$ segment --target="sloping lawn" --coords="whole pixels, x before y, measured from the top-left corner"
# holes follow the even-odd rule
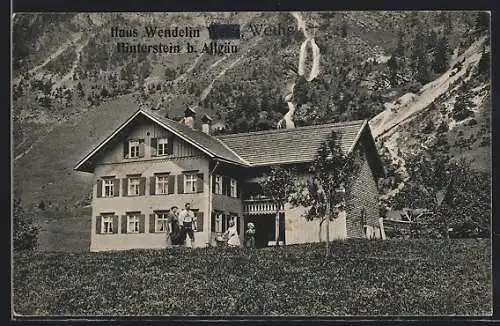
[[[218,248],[191,249],[177,248],[165,250],[139,250],[99,253],[47,253],[15,254],[14,259],[14,311],[22,315],[267,315],[453,315],[491,315],[491,241],[473,240],[398,240],[376,241],[350,240],[333,244],[331,258],[325,261],[323,244],[288,246],[288,258],[284,259],[282,248],[268,248],[250,251],[242,249]]]

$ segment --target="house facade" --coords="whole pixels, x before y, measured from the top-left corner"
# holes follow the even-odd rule
[[[194,247],[203,247],[215,244],[215,238],[226,230],[229,220],[235,220],[242,242],[246,223],[253,220],[257,227],[257,242],[261,247],[273,243],[277,226],[281,240],[288,244],[314,242],[319,241],[319,222],[306,220],[303,216],[306,208],[287,205],[280,208],[280,223],[276,226],[275,219],[276,209],[270,201],[263,197],[259,185],[259,178],[273,165],[293,166],[304,173],[298,179],[307,180],[307,164],[314,159],[318,146],[333,129],[342,135],[342,148],[347,151],[358,151],[361,162],[361,169],[354,187],[354,208],[342,213],[330,226],[330,234],[337,239],[356,237],[380,237],[377,180],[384,173],[368,125],[365,121],[228,135],[216,137],[210,135],[210,117],[204,116],[202,130],[194,130],[194,111],[186,111],[186,118],[179,122],[171,120],[151,111],[139,110],[75,165],[75,170],[94,174],[92,204],[91,251],[119,250],[139,248],[166,248],[166,237],[167,213],[174,205],[182,209],[185,203],[189,203],[197,218]]]

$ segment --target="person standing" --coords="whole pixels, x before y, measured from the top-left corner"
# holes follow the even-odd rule
[[[255,234],[256,232],[254,223],[250,222],[247,225],[247,230],[245,231],[246,241],[246,247],[250,249],[256,248],[255,247]]]
[[[229,223],[229,227],[225,233],[224,232],[224,237],[228,238],[227,242],[228,246],[233,247],[239,247],[241,244],[237,230],[234,220],[230,220]]]
[[[182,238],[183,243],[187,245],[186,240],[188,235],[190,240],[188,246],[193,247],[195,239],[194,236],[194,230],[196,230],[196,219],[194,213],[190,208],[190,203],[185,203],[185,209],[180,212],[179,217],[179,222],[182,228],[182,235],[181,240]]]
[[[168,224],[167,241],[167,245],[179,245],[180,243],[179,238],[180,240],[180,235],[181,233],[179,225],[178,212],[178,207],[174,206],[172,206],[168,214]]]

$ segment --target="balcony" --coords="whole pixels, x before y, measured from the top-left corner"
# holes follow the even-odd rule
[[[277,210],[276,209],[276,204],[269,199],[265,198],[258,198],[256,199],[248,199],[243,201],[244,214],[256,215],[259,214],[275,214]],[[284,208],[282,204],[279,211],[284,213]]]

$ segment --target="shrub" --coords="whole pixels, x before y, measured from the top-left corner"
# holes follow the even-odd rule
[[[13,232],[13,240],[14,250],[18,251],[31,250],[35,249],[37,245],[38,236],[39,228],[34,221],[32,217],[23,210],[20,200],[14,200]]]

